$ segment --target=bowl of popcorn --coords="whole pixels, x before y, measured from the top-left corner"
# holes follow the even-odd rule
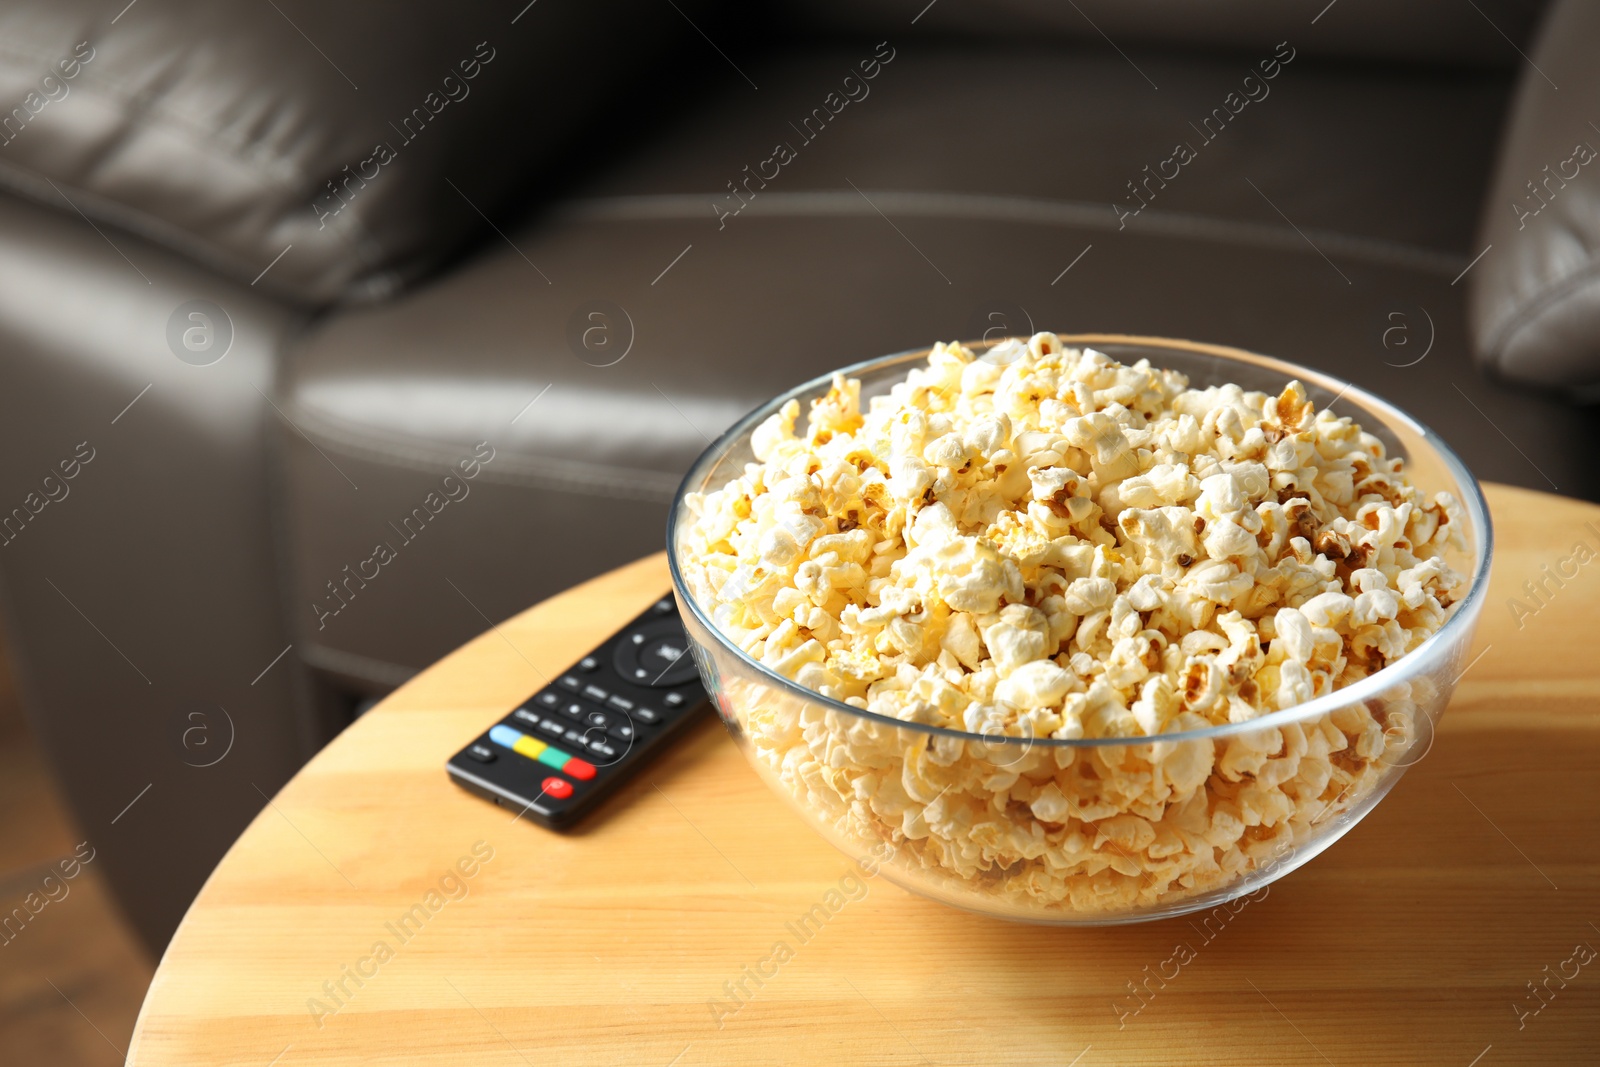
[[[945,344],[858,364],[802,385],[749,413],[706,450],[687,476],[668,524],[673,582],[698,665],[726,725],[761,777],[834,844],[908,889],[955,906],[1004,918],[1052,924],[1106,924],[1160,918],[1209,908],[1257,890],[1320,853],[1358,822],[1426,751],[1465,661],[1488,581],[1492,527],[1476,481],[1445,443],[1395,406],[1322,373],[1235,349],[1166,339],[1042,334],[984,344]]]

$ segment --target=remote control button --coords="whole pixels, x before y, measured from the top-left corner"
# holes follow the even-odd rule
[[[539,693],[535,699],[540,705],[551,708],[558,708],[563,698],[559,693],[551,690],[547,690]]]
[[[565,733],[564,737],[567,741],[577,745],[582,745],[584,740],[584,732],[580,730],[572,728],[568,728]]]
[[[585,745],[589,751],[604,758],[608,761],[614,761],[618,755],[618,751],[606,737],[602,736],[586,738]]]
[[[559,710],[566,716],[571,719],[578,721],[584,721],[588,706],[576,701],[571,701],[564,704]]]
[[[670,708],[678,708],[683,706],[687,702],[687,698],[681,692],[670,692],[665,694],[662,698],[663,703]]]
[[[645,624],[630,632],[627,639],[616,646],[614,666],[619,675],[641,686],[659,688],[669,688],[693,680],[697,672],[686,634],[675,620],[663,619]]]
[[[545,778],[541,783],[541,789],[545,795],[554,799],[569,799],[573,793],[573,789],[570,783],[558,777],[551,776]]]
[[[542,721],[540,717],[531,711],[525,708],[518,708],[513,713],[513,717],[520,723],[524,723],[530,726],[536,727],[540,725]]]
[[[556,738],[563,738],[565,734],[566,728],[562,722],[552,719],[541,720],[539,727],[540,729]]]
[[[586,685],[582,691],[582,695],[589,699],[603,703],[607,700],[609,696],[608,692],[599,686],[591,685]]]
[[[664,598],[653,605],[651,610],[654,614],[663,615],[670,613],[674,610],[674,604],[671,598]]]
[[[614,724],[627,722],[627,716],[623,713],[611,710],[605,710],[591,706],[586,706],[584,710],[583,721],[585,725],[592,727],[607,728]]]
[[[596,774],[596,769],[593,765],[582,759],[574,757],[567,761],[566,765],[562,768],[563,772],[572,777],[581,781],[592,780]]]
[[[500,724],[491,728],[489,735],[490,740],[496,744],[509,749],[514,748],[515,744],[524,736],[517,730],[504,724]]]
[[[605,730],[608,736],[617,741],[630,744],[635,738],[635,731],[630,724],[623,722],[615,722],[606,726]]]
[[[547,746],[536,757],[537,761],[553,768],[560,770],[571,757],[564,751]]]
[[[680,684],[695,676],[695,666],[686,637],[680,633],[655,638],[645,644],[640,650],[639,657],[642,665],[654,671],[651,686],[664,686]]]
[[[579,679],[572,675],[563,675],[558,680],[558,684],[562,687],[575,692],[581,691],[583,683]]]
[[[489,763],[497,759],[496,753],[489,747],[480,743],[475,743],[467,749],[467,754],[472,758],[480,762]]]
[[[578,663],[578,668],[587,673],[598,669],[600,665],[600,661],[594,656],[586,656]]]
[[[634,720],[653,725],[661,722],[661,714],[648,706],[640,705],[631,713]]]
[[[620,696],[613,694],[608,698],[606,702],[610,707],[621,711],[628,712],[632,711],[634,707],[634,702]]]

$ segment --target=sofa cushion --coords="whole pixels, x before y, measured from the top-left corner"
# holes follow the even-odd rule
[[[1471,191],[1488,166],[1488,136],[1473,131],[1498,115],[1500,76],[1480,85],[1397,78],[1370,88],[1385,106],[1346,119],[1335,101],[1366,107],[1345,73],[1291,64],[1257,112],[1246,111],[1199,160],[1121,231],[1110,201],[1130,177],[1238,77],[1238,66],[1138,57],[1173,112],[1140,114],[1121,59],[906,46],[872,79],[872,95],[848,107],[736,216],[718,219],[718,191],[771,152],[771,144],[874,46],[746,68],[761,88],[719,96],[558,216],[510,234],[500,247],[389,307],[356,310],[329,320],[291,359],[281,386],[293,611],[312,662],[376,685],[390,684],[496,620],[583,577],[663,546],[667,504],[684,469],[721,429],[774,393],[839,365],[994,328],[1163,334],[1238,345],[1326,369],[1394,399],[1442,432],[1483,478],[1593,493],[1579,458],[1592,446],[1576,412],[1489,388],[1471,375],[1456,276],[1468,263],[1473,197],[1420,179],[1441,173]],[[952,68],[1007,89],[963,110],[945,86]],[[1294,225],[1243,181],[1249,175]],[[1328,188],[1340,158],[1344,185]]]
[[[0,181],[47,204],[139,232],[265,289],[311,303],[386,296],[484,227],[482,217],[539,176],[570,169],[570,138],[623,81],[638,50],[687,30],[669,8],[633,0],[519,7],[474,0],[452,4],[448,19],[378,4],[331,4],[297,0],[139,0],[118,12],[88,0],[25,0],[0,6]],[[599,53],[608,57],[604,72],[591,61]]]
[[[716,232],[740,222],[722,215],[790,195],[870,189],[1031,199],[1081,205],[1098,225],[1131,232],[1203,219],[1283,231],[1287,225],[1263,194],[1297,225],[1335,240],[1363,238],[1403,256],[1419,250],[1466,254],[1471,246],[1489,165],[1514,77],[1501,71],[1442,70],[1414,72],[1316,60],[1291,44],[1220,56],[1135,53],[1133,63],[1090,46],[886,40],[839,49],[777,56],[754,71],[761,89],[752,91],[733,76],[705,108],[659,129],[642,153],[588,182],[585,198],[681,195],[695,200],[662,208],[701,211]],[[790,146],[794,159],[777,167],[779,145]],[[1194,158],[1179,166],[1178,146],[1190,147]]]

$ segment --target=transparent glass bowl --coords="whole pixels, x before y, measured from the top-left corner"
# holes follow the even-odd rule
[[[1147,357],[1154,366],[1182,371],[1196,388],[1230,383],[1275,395],[1297,378],[1317,405],[1351,417],[1405,459],[1409,478],[1427,494],[1447,490],[1461,502],[1468,550],[1447,561],[1471,579],[1442,628],[1409,654],[1355,684],[1256,720],[1139,740],[990,736],[900,721],[829,699],[765,668],[720,634],[684,579],[681,537],[690,519],[683,494],[718,489],[752,461],[751,432],[792,398],[803,412],[830,388],[831,374],[809,381],[746,415],[707,449],[686,476],[669,521],[669,554],[675,590],[701,675],[730,732],[763,780],[843,852],[910,891],[968,910],[1012,920],[1064,925],[1099,925],[1156,919],[1209,909],[1257,891],[1327,848],[1360,820],[1426,752],[1460,673],[1485,596],[1493,542],[1489,516],[1479,486],[1453,451],[1420,423],[1386,401],[1319,372],[1237,349],[1154,338],[1082,334],[1060,338],[1070,346],[1091,346],[1126,364]],[[896,383],[929,353],[920,349],[858,364],[838,372],[861,381],[862,407]],[[1053,777],[1068,803],[1065,823],[1043,823],[1007,792],[1021,775],[1039,784]],[[1344,736],[1343,750],[1326,753],[1337,733]]]

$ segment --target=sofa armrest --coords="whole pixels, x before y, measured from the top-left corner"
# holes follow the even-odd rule
[[[1490,247],[1470,276],[1469,314],[1475,352],[1482,365],[1508,379],[1592,398],[1600,385],[1600,126],[1600,66],[1594,59],[1600,47],[1600,6],[1589,0],[1560,0],[1551,6],[1517,90],[1484,211],[1479,248]]]
[[[273,792],[343,724],[317,717],[309,677],[295,650],[265,669],[289,644],[271,499],[271,393],[283,350],[302,317],[247,286],[215,278],[183,258],[121,233],[113,245],[80,219],[0,193],[0,586],[0,620],[24,705],[81,828],[121,905],[148,946],[159,952],[209,871],[249,821]],[[172,337],[194,300],[212,303],[215,330],[199,350]],[[148,786],[148,795],[119,819],[125,805]]]
[[[659,52],[682,22],[667,5],[628,0],[533,4],[461,0],[442,10],[423,4],[329,3],[315,0],[144,0],[125,9],[91,0],[21,0],[0,6],[0,184],[71,214],[74,209],[172,247],[246,282],[305,303],[382,297],[419,275],[476,231],[521,188],[570,166],[570,140],[649,50]]]

